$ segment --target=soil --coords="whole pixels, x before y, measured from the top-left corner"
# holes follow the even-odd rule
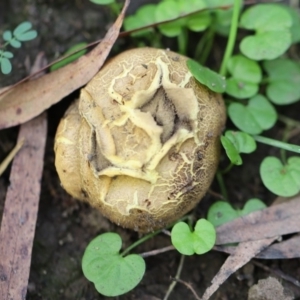
[[[82,276],[81,259],[85,248],[90,241],[99,234],[110,231],[120,233],[125,247],[136,241],[139,235],[134,232],[120,228],[107,220],[97,211],[89,206],[74,199],[62,189],[54,167],[53,139],[59,120],[70,103],[79,95],[77,91],[48,110],[49,124],[39,212],[34,243],[27,297],[28,300],[86,300],[109,299],[98,294],[93,285]],[[25,0],[0,1],[0,33],[4,30],[13,28],[26,19],[31,22],[40,35],[33,41],[25,43],[23,48],[15,51],[12,75],[6,76],[0,75],[0,87],[11,84],[25,77],[37,54],[41,51],[45,52],[48,61],[52,61],[74,44],[83,41],[91,42],[102,37],[113,20],[113,16],[107,8],[94,5],[87,0]],[[258,175],[259,164],[265,155],[278,155],[279,150],[258,144],[258,150],[255,155],[243,156],[244,162],[243,167],[235,167],[224,179],[232,203],[237,207],[242,207],[247,199],[257,197],[270,204],[275,197],[264,188]],[[173,251],[146,258],[147,270],[142,282],[132,291],[115,299],[131,300],[136,299],[154,300],[163,299],[171,283],[171,277],[175,276],[180,258],[180,254]],[[225,260],[227,255],[212,251],[205,255],[186,257],[181,277],[186,282],[191,283],[198,295],[202,294]],[[247,299],[248,288],[261,279],[277,275],[260,269],[251,262],[229,278],[219,289],[211,299],[216,300],[230,300]],[[261,261],[272,270],[279,270],[290,276],[300,279],[300,259],[278,261]],[[18,127],[0,131],[0,162],[16,142]],[[170,245],[170,240],[168,236],[161,234],[135,249],[136,254]],[[208,208],[217,198],[208,193],[195,210],[196,218],[205,217]],[[196,299],[184,285],[178,284],[169,299]],[[2,214],[6,189],[9,183],[9,168],[0,179],[0,219]],[[280,108],[279,112],[299,120],[300,103]],[[111,54],[114,54],[133,45],[130,38],[118,41]],[[281,283],[300,300],[300,289],[280,278]],[[265,135],[281,139],[283,129],[282,124],[279,124]],[[300,144],[299,134],[290,139],[291,143]],[[211,190],[220,193],[218,184],[214,181]],[[130,6],[130,11],[134,10],[137,3],[141,4],[147,1],[132,1],[134,5]],[[224,50],[216,48],[211,55],[216,55]],[[168,46],[172,45],[173,41],[167,41]],[[221,40],[220,45],[225,42]]]

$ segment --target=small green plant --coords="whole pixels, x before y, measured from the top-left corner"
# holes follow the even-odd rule
[[[5,49],[9,46],[10,46],[14,48],[19,48],[22,46],[22,42],[29,41],[35,38],[36,38],[37,34],[36,30],[30,29],[32,28],[32,24],[30,22],[26,21],[18,25],[13,31],[7,30],[3,33],[2,37],[5,42],[4,43],[0,48],[0,62],[1,72],[4,74],[8,74],[10,73],[12,69],[12,65],[10,59],[13,58],[13,53]]]
[[[258,172],[265,187],[276,195],[287,197],[296,195],[300,190],[300,146],[289,143],[287,131],[300,127],[300,122],[281,115],[277,112],[282,106],[291,104],[300,100],[300,64],[286,52],[294,44],[300,42],[300,16],[293,8],[278,4],[257,4],[245,9],[241,0],[195,0],[191,1],[181,0],[163,0],[156,4],[145,5],[138,9],[134,15],[126,17],[124,24],[126,30],[137,30],[131,34],[138,45],[162,46],[162,36],[177,39],[179,52],[185,54],[189,44],[189,31],[201,32],[201,36],[195,49],[193,59],[187,61],[187,66],[195,78],[201,83],[217,93],[222,93],[226,103],[228,116],[234,126],[221,136],[221,142],[230,164],[216,174],[224,200],[228,200],[226,188],[222,177],[235,166],[240,166],[244,163],[241,154],[255,154],[258,142],[280,149],[280,159],[274,156],[268,156],[263,159]],[[200,219],[193,224],[181,222],[175,224],[171,232],[171,241],[176,250],[183,255],[203,254],[213,248],[216,237],[214,228],[239,217],[267,207],[262,201],[253,197],[245,203],[243,209],[235,209],[226,201],[218,201],[209,208],[207,219]],[[218,73],[203,66],[211,50],[216,34],[228,37],[227,45]],[[279,121],[285,125],[285,130],[281,141],[260,135],[272,128]],[[125,292],[134,287],[141,280],[135,277],[134,283],[123,288]],[[131,249],[136,245],[156,234],[154,233],[143,238],[127,249]],[[243,31],[243,37],[238,40],[236,35],[240,27]],[[287,150],[299,154],[287,158]],[[114,249],[114,255],[119,255],[120,245]],[[124,255],[130,250],[125,250],[121,256],[124,261]],[[157,29],[150,26],[159,22]],[[144,26],[148,27],[137,31]]]
[[[207,217],[208,221],[216,227],[231,221],[239,217],[244,216],[253,212],[256,211],[260,210],[266,207],[266,206],[261,200],[254,198],[253,199],[249,199],[245,204],[243,208],[244,209],[235,209],[227,202],[223,201],[219,201],[210,206]]]

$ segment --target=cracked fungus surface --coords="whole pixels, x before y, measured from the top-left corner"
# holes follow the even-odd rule
[[[219,158],[219,138],[225,122],[225,110],[222,98],[194,80],[186,65],[187,58],[171,51],[149,48],[139,48],[124,52],[109,61],[81,92],[80,98],[68,109],[58,128],[55,140],[56,166],[62,185],[73,197],[86,201],[100,210],[107,218],[121,226],[142,232],[147,232],[165,227],[184,215],[199,202],[208,189],[215,174]]]

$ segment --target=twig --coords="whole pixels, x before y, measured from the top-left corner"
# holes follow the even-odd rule
[[[280,270],[273,269],[257,261],[253,260],[252,263],[258,267],[259,267],[268,272],[272,273],[289,282],[293,284],[298,287],[300,287],[300,282],[296,279],[291,276],[284,273]]]
[[[8,155],[0,164],[0,177],[4,171],[5,171],[9,164],[13,159],[19,150],[20,150],[24,143],[24,139],[22,139],[22,140],[18,142]]]
[[[179,278],[181,274],[185,258],[184,254],[183,256],[182,254],[181,256],[178,268],[176,273],[175,278],[172,278],[173,282],[171,283],[165,296],[163,300],[167,300],[170,295],[174,289],[177,283],[177,281],[180,281],[180,278]]]
[[[146,252],[140,254],[143,258],[156,255],[169,251],[176,249],[173,247],[175,246],[170,245],[170,246],[163,247],[163,248],[150,251]]]
[[[184,281],[183,280],[174,278],[173,280],[177,281],[177,282],[181,283],[187,287],[193,294],[197,300],[201,300],[201,298],[199,297],[194,289],[191,284]]]

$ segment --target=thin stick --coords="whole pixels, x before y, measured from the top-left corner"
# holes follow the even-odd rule
[[[298,287],[300,287],[300,282],[296,279],[291,276],[284,273],[282,271],[270,268],[267,266],[257,261],[253,260],[252,263],[257,266],[270,273],[273,273],[283,279],[293,284]]]
[[[194,296],[197,300],[201,300],[201,298],[199,297],[194,289],[191,284],[184,281],[183,280],[174,278],[173,280],[175,280],[180,283],[181,283],[187,287],[193,294]]]
[[[18,142],[5,159],[1,162],[0,167],[0,176],[1,176],[8,166],[18,152],[22,147],[24,143],[24,139],[22,139],[22,140]]]
[[[143,258],[156,255],[163,253],[168,251],[175,250],[174,246],[170,245],[171,246],[167,246],[159,249],[153,250],[146,252],[140,254]]]
[[[182,254],[180,260],[179,264],[175,278],[172,278],[173,281],[169,287],[167,292],[163,300],[167,300],[174,289],[178,281],[180,282],[180,280],[179,278],[181,274],[185,258],[184,254],[183,256]]]

